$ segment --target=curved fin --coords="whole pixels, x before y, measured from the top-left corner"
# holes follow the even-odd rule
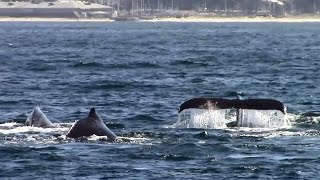
[[[96,117],[96,112],[94,107],[90,109],[89,116],[87,117]]]
[[[70,138],[79,138],[79,137],[95,135],[100,136],[106,136],[110,139],[114,140],[117,136],[105,125],[99,116],[95,111],[95,108],[91,108],[89,115],[89,116],[79,120],[75,122],[71,128],[69,130],[66,136]]]
[[[52,124],[51,122],[45,115],[41,110],[39,106],[36,106],[32,111],[28,117],[25,123],[27,125],[35,127],[42,127],[51,126]]]

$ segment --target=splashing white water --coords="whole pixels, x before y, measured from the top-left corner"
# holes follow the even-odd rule
[[[24,134],[29,133],[27,134],[50,133],[59,133],[67,131],[69,127],[64,126],[60,126],[58,125],[46,128],[36,127],[26,126],[22,124],[16,123],[12,122],[14,123],[8,123],[0,124],[0,134],[8,135],[9,134]]]
[[[217,129],[222,129],[227,128],[227,124],[231,122],[236,122],[236,114],[235,109],[187,109],[179,113],[178,121],[172,126],[175,128],[194,128]],[[262,128],[286,128],[291,126],[290,122],[282,112],[275,110],[252,110],[244,109],[239,111],[239,120],[235,125],[239,127]]]
[[[178,121],[173,125],[173,127],[178,128],[199,128],[212,129],[216,129],[227,128],[226,124],[228,123],[236,120],[235,114],[233,110],[229,109],[187,109],[179,113]]]
[[[240,127],[261,128],[282,128],[291,126],[291,123],[287,120],[286,115],[281,112],[277,110],[258,110],[246,109],[243,109],[239,110],[239,115],[240,117],[238,123],[237,121],[237,126]]]

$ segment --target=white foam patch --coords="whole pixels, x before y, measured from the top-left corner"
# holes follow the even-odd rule
[[[15,126],[23,125],[24,124],[13,122],[9,122],[1,124],[0,125],[1,128],[4,127],[10,128],[11,126],[11,128]]]
[[[143,141],[152,140],[148,138],[144,138],[128,137],[122,137],[118,136],[116,140],[117,141],[130,141],[132,142]],[[93,136],[89,136],[87,140],[94,141],[105,141],[110,139],[106,136],[102,136],[92,135]]]
[[[230,137],[251,137],[264,138],[268,139],[268,138],[287,137],[318,137],[320,134],[318,130],[310,130],[296,131],[292,131],[289,127],[288,129],[284,128],[285,129],[273,128],[244,128],[240,127],[242,128],[229,129],[227,130],[233,133],[230,133]]]
[[[36,127],[26,126],[20,125],[16,123],[5,123],[0,125],[0,133],[3,134],[7,135],[8,134],[24,134],[29,133],[27,134],[34,133],[58,133],[67,131],[69,128],[69,127],[57,125],[55,126],[44,128],[40,127]]]
[[[94,141],[108,140],[108,137],[106,136],[102,136],[92,135],[88,137],[87,140]]]
[[[144,138],[140,137],[142,138],[132,137],[117,137],[120,139],[132,141],[145,141],[152,140],[149,138]]]
[[[286,117],[287,121],[291,124],[296,120],[300,118],[302,116],[299,115],[288,113],[287,112]]]

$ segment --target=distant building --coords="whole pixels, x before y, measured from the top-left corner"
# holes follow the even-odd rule
[[[79,1],[73,0],[6,0],[0,0],[0,16],[19,16],[23,17],[27,16],[66,17],[76,17],[80,18],[101,17],[129,16],[134,17],[138,16],[155,17],[183,17],[196,15],[215,16],[275,16],[280,17],[285,15],[310,14],[320,14],[320,0],[83,0]]]
[[[111,18],[114,11],[113,7],[103,5],[79,1],[66,1],[44,2],[40,2],[36,0],[32,0],[32,2],[0,2],[0,16],[15,17],[40,17],[73,18],[89,18],[93,17],[97,18],[101,17],[106,18]]]

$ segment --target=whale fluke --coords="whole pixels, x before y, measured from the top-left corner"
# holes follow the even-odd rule
[[[214,108],[221,109],[226,109],[233,108],[234,104],[232,100],[217,98],[193,98],[181,104],[179,109],[179,113],[184,110],[187,109],[193,108],[204,109]]]
[[[282,112],[284,115],[286,112],[286,108],[282,102],[276,100],[270,99],[248,99],[244,100],[234,100],[236,105],[235,104],[235,108],[240,109],[247,109],[264,110],[278,110]]]
[[[221,111],[217,111],[218,113],[215,118],[219,119],[225,119],[228,127],[263,127],[270,126],[270,122],[272,121],[272,126],[282,126],[287,124],[286,119],[285,121],[286,108],[282,102],[276,100],[270,99],[248,99],[242,100],[241,98],[233,99],[204,98],[194,98],[186,101],[182,103],[179,109],[179,121],[194,122],[197,113],[194,112],[202,113],[206,111],[196,109],[200,109],[219,110],[225,109]],[[259,118],[265,116],[263,115],[268,115],[269,120],[264,122],[256,121],[255,117]],[[235,112],[236,121],[229,122],[235,115],[231,112]],[[249,113],[256,110],[260,110],[263,112],[253,113]],[[280,111],[279,113],[276,111]],[[222,115],[223,117],[219,117]]]
[[[204,109],[216,108],[217,109],[229,109],[233,108],[238,109],[247,109],[266,110],[278,110],[282,112],[284,114],[286,113],[286,109],[283,103],[279,101],[271,99],[248,99],[244,100],[238,99],[228,100],[230,99],[209,98],[194,98],[189,100],[182,103],[179,109],[179,113],[184,110],[187,109],[193,108]]]
[[[79,137],[95,135],[100,136],[107,136],[109,140],[110,139],[114,140],[117,136],[106,126],[97,113],[96,114],[95,108],[91,108],[88,117],[86,117],[75,122],[73,126],[71,127],[66,136],[70,138],[79,138]]]
[[[25,123],[26,125],[36,127],[43,127],[52,126],[52,123],[50,121],[41,110],[39,106],[36,106],[30,114],[27,119]]]

